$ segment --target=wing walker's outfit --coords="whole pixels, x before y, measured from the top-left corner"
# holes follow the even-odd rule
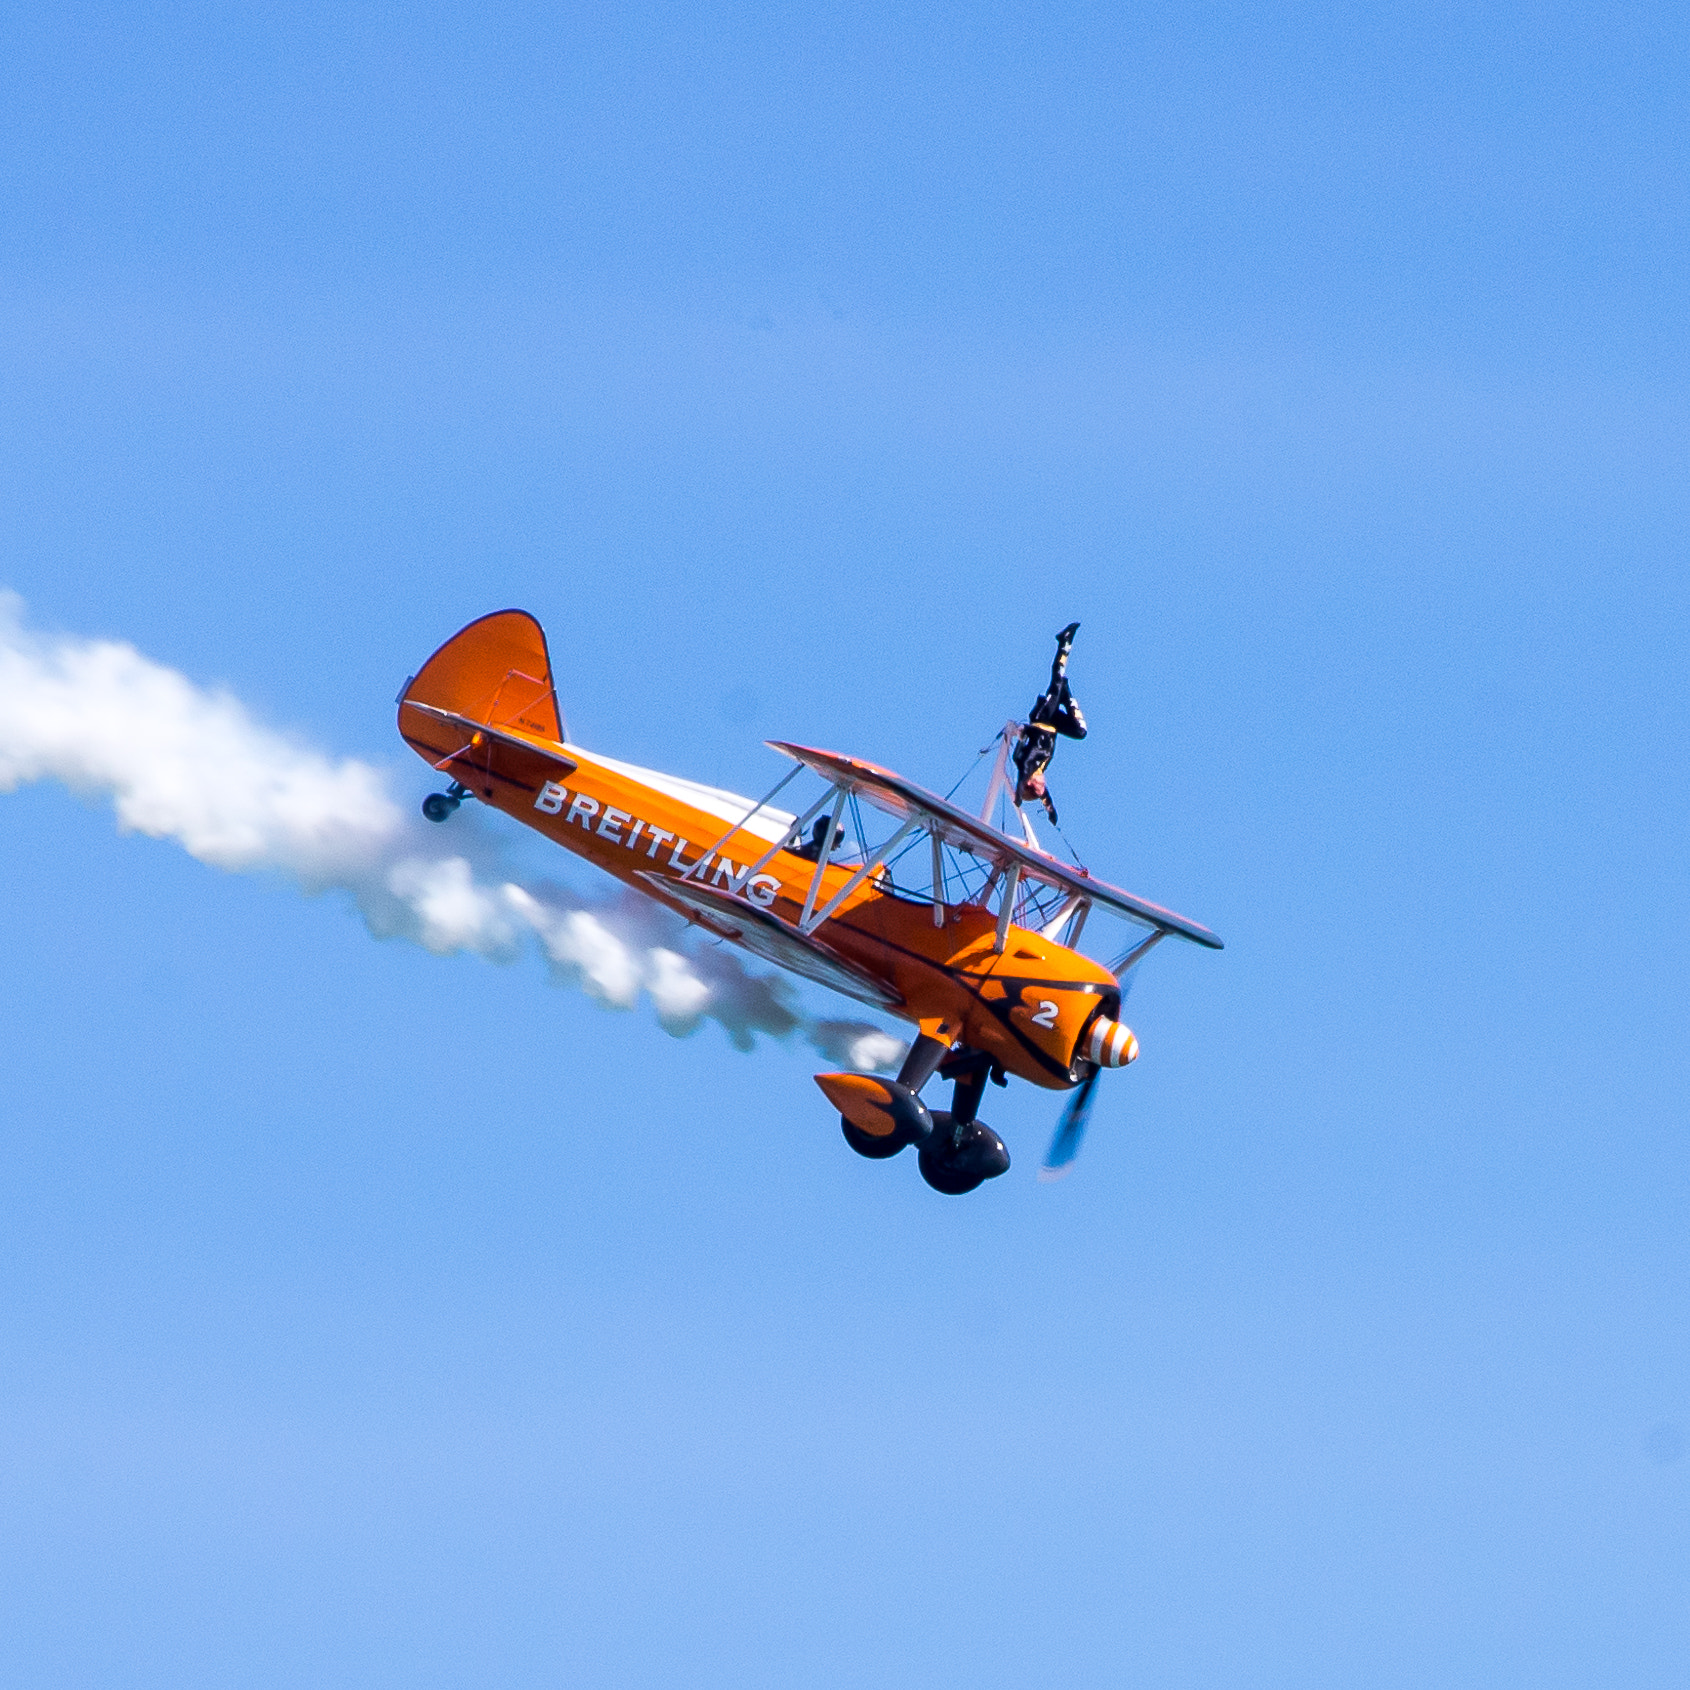
[[[1045,772],[1055,751],[1057,734],[1076,740],[1086,738],[1087,724],[1067,681],[1066,670],[1073,639],[1079,625],[1076,621],[1056,635],[1058,649],[1052,665],[1050,684],[1033,706],[1013,750],[1013,760],[1017,773],[1015,802],[1018,807],[1031,797],[1041,800],[1054,826],[1057,822],[1057,812],[1046,787]]]

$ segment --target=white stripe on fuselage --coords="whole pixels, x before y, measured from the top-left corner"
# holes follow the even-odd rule
[[[721,819],[726,824],[739,823],[757,802],[737,794],[565,745],[562,749],[583,768],[596,766],[647,786],[676,801]],[[773,844],[782,839],[796,818],[794,814],[765,805],[744,827],[744,831]]]

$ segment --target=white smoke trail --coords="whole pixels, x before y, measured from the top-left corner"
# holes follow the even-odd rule
[[[201,862],[233,873],[278,873],[312,893],[346,891],[376,936],[408,939],[439,955],[468,951],[502,963],[537,945],[554,978],[613,1008],[632,1009],[644,994],[667,1032],[683,1037],[708,1019],[719,1024],[737,1048],[751,1050],[759,1033],[780,1039],[797,1031],[831,1060],[856,1068],[896,1068],[904,1043],[866,1022],[815,1019],[801,1012],[785,979],[748,972],[731,950],[689,942],[687,926],[652,901],[630,892],[594,903],[550,882],[527,884],[500,869],[501,845],[466,809],[442,835],[393,800],[384,771],[354,759],[334,759],[258,723],[232,694],[204,689],[124,643],[44,636],[25,627],[23,600],[0,588],[0,793],[46,778],[112,803],[120,829],[173,840]]]

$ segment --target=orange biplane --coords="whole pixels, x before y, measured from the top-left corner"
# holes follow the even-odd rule
[[[429,820],[445,821],[468,795],[504,811],[725,941],[913,1024],[919,1032],[896,1079],[849,1072],[816,1076],[854,1150],[877,1159],[917,1145],[921,1174],[934,1189],[956,1195],[1006,1171],[1010,1160],[1000,1137],[976,1117],[986,1083],[1015,1075],[1045,1088],[1074,1092],[1045,1163],[1045,1178],[1063,1171],[1076,1153],[1098,1073],[1135,1059],[1138,1041],[1119,1019],[1124,977],[1170,934],[1218,950],[1222,942],[1205,928],[1049,857],[1020,810],[1021,840],[874,764],[802,745],[769,742],[795,765],[761,802],[591,753],[570,743],[557,703],[543,628],[529,614],[511,609],[480,618],[443,645],[401,691],[397,724],[404,741],[453,784],[423,803]],[[1075,949],[1093,908],[1123,919],[1133,927],[1133,943],[1107,968]],[[773,808],[773,799],[806,770],[825,787],[801,814]],[[985,816],[1006,785],[1005,766],[1017,723],[1001,735]],[[949,1110],[929,1111],[919,1093],[935,1074],[954,1083]],[[877,846],[865,837],[863,806],[895,824]]]

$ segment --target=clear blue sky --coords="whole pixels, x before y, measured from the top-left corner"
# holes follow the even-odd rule
[[[543,971],[375,943],[345,901],[218,873],[48,785],[0,799],[0,1678],[17,1687],[601,1686],[1681,1687],[1690,1677],[1690,1153],[1686,1149],[1690,101],[1683,8],[1187,6],[1134,16],[1095,8],[405,7],[9,7],[0,70],[0,572],[41,626],[121,637],[330,749],[393,764],[408,803],[429,788],[391,726],[397,685],[461,622],[512,603],[544,619],[575,737],[605,752],[757,792],[779,772],[765,735],[840,746],[944,789],[1040,680],[1057,626],[1083,620],[1072,673],[1094,729],[1054,770],[1071,835],[1097,871],[1217,928],[1226,953],[1158,952],[1131,1003],[1145,1056],[1107,1088],[1077,1173],[1053,1188],[1031,1178],[1057,1109],[1024,1087],[990,1099],[1016,1168],[966,1201],[848,1153],[796,1043],[742,1056],[712,1027],[686,1041],[547,985]]]

